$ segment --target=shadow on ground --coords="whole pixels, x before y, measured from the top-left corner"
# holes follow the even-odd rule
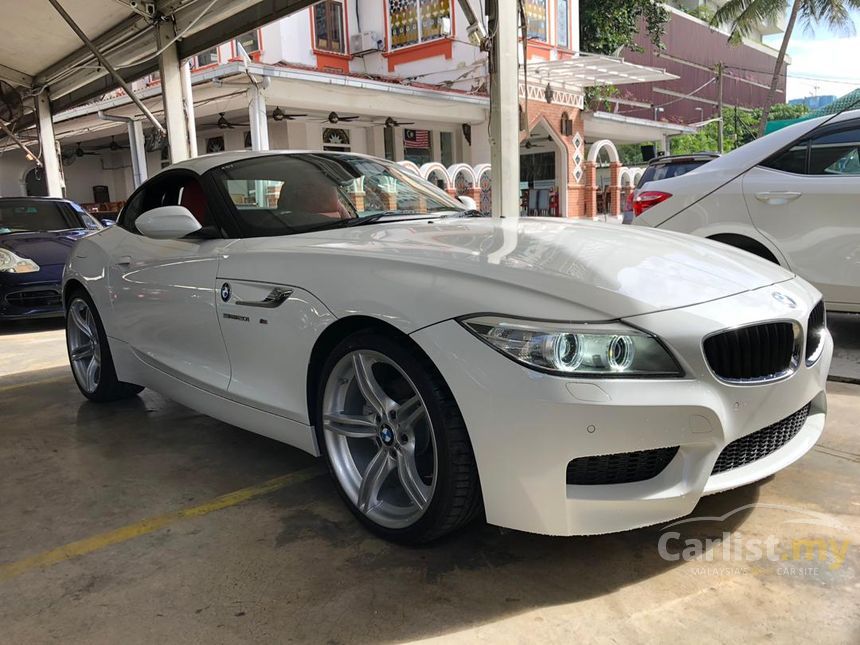
[[[170,598],[170,611],[187,616],[201,613],[200,636],[215,623],[244,619],[299,640],[358,643],[409,640],[449,633],[537,608],[584,601],[662,575],[680,564],[662,559],[657,552],[660,527],[594,537],[556,538],[503,530],[478,522],[446,540],[421,548],[406,548],[378,540],[362,528],[343,505],[318,461],[299,451],[211,419],[151,393],[115,404],[97,405],[82,400],[65,368],[27,374],[31,380],[0,391],[0,407],[16,401],[0,452],[0,464],[11,490],[30,490],[28,497],[10,499],[0,510],[2,560],[12,560],[192,504],[296,470],[319,468],[321,475],[245,504],[117,545],[109,553],[83,556],[72,569],[93,572],[67,581],[79,599],[65,609],[87,616],[89,603],[110,602],[127,615],[143,621],[146,609],[133,606],[134,599]],[[716,516],[758,501],[759,487],[751,486],[703,499],[694,513]],[[60,566],[21,579],[19,591],[52,597],[57,576],[68,576]],[[734,531],[749,517],[746,510],[705,531]],[[87,586],[94,575],[104,582],[91,592]],[[51,600],[52,612],[73,601]],[[44,586],[44,592],[29,591],[32,585]]]
[[[856,383],[860,384],[860,314],[828,313],[828,325],[834,340],[834,353],[830,373],[830,379]]]
[[[0,322],[0,337],[23,334],[27,334],[65,329],[64,317],[56,317],[54,318],[49,318],[30,320],[26,320],[8,321]]]

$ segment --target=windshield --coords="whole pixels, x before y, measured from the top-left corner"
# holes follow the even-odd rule
[[[24,232],[59,231],[77,227],[66,214],[62,205],[56,202],[21,199],[23,200],[0,200],[0,234]]]
[[[350,154],[302,153],[254,157],[217,168],[212,172],[228,194],[244,236],[278,236],[327,228],[394,218],[414,218],[464,213],[464,205],[430,183],[389,162]]]

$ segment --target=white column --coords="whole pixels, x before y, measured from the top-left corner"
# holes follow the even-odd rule
[[[170,148],[170,158],[172,164],[189,158],[188,130],[184,110],[181,72],[181,68],[178,57],[176,43],[168,44],[175,36],[172,26],[166,22],[161,22],[158,29],[158,37],[159,49],[166,47],[159,58],[159,67],[167,134]]]
[[[47,90],[43,90],[36,99],[39,125],[39,135],[43,167],[49,197],[63,197],[63,181],[61,173],[60,162],[56,147],[51,108]]]
[[[490,0],[489,14],[491,18],[489,33],[494,34],[491,72],[490,76],[491,94],[491,130],[490,134],[492,177],[492,217],[519,217],[519,141],[518,88],[518,18],[515,3]]]
[[[270,149],[269,145],[268,124],[267,111],[265,98],[258,86],[252,84],[249,88],[248,92],[249,98],[249,117],[252,145],[253,151],[265,151]]]
[[[198,156],[198,151],[194,103],[191,76],[191,63],[190,60],[184,63],[181,68],[182,87],[183,93],[184,112],[188,134],[189,152],[190,157],[194,158]]]
[[[143,126],[141,121],[137,120],[133,120],[128,123],[129,146],[132,163],[133,181],[134,188],[138,188],[148,177],[148,173],[144,140]]]

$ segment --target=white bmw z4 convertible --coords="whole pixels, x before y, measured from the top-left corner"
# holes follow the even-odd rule
[[[387,540],[424,543],[458,528],[483,513],[491,524],[550,535],[603,534],[666,521],[690,513],[702,496],[760,480],[799,459],[819,438],[826,418],[825,382],[833,349],[820,292],[780,266],[718,243],[676,233],[554,219],[482,218],[455,199],[394,163],[356,154],[277,152],[208,155],[169,167],[142,185],[130,198],[115,225],[78,241],[65,268],[63,289],[70,363],[79,389],[92,401],[108,401],[137,394],[144,386],[216,418],[324,457],[343,500],[360,521]]]

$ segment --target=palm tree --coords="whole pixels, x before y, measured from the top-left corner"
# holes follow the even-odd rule
[[[833,31],[848,34],[854,34],[854,26],[849,10],[860,8],[860,0],[729,0],[717,10],[711,22],[714,26],[729,25],[731,32],[731,41],[746,36],[763,24],[774,20],[785,13],[790,4],[790,12],[784,35],[776,61],[771,82],[759,124],[759,137],[764,134],[770,108],[773,104],[780,75],[783,67],[787,49],[795,26],[798,20],[809,30],[814,25],[824,25]]]

